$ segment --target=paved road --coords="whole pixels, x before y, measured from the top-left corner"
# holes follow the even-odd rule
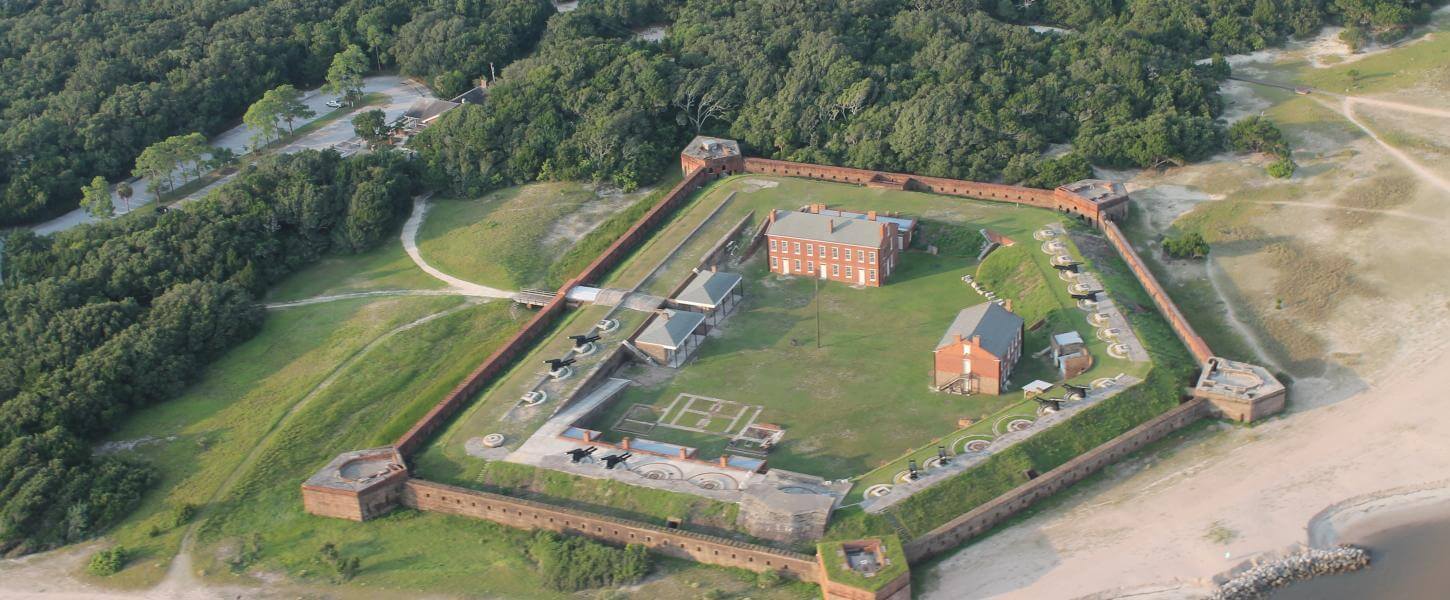
[[[364,93],[383,93],[390,99],[383,105],[376,107],[384,111],[389,122],[401,115],[412,103],[432,97],[425,87],[396,75],[381,75],[364,79]],[[306,149],[321,149],[330,148],[353,137],[350,118],[341,118],[273,152],[290,153]],[[239,125],[208,140],[211,147],[228,148],[239,155],[246,154],[254,132],[245,125]],[[48,234],[96,220],[81,209],[76,210],[32,228],[37,234]],[[116,214],[120,215],[155,201],[148,180],[140,179],[133,183],[134,194],[127,207],[116,195],[112,198]],[[324,104],[336,96],[317,89],[305,92],[304,102],[319,116],[332,111]],[[209,191],[229,180],[230,175],[185,198],[180,203],[202,197]],[[178,182],[187,179],[179,176]]]

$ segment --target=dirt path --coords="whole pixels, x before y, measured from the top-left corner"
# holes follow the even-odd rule
[[[1357,118],[1354,113],[1354,105],[1365,100],[1352,97],[1345,97],[1338,105],[1320,100],[1321,104],[1339,113],[1357,127],[1363,131],[1384,150],[1408,169],[1417,177],[1424,182],[1450,194],[1450,181],[1444,178],[1417,162],[1405,152],[1383,140],[1380,136]]]
[[[333,294],[317,296],[298,300],[268,303],[263,304],[263,308],[271,310],[291,308],[335,301],[359,298],[395,296],[448,296],[471,295],[459,290],[452,289],[438,290],[404,289],[400,290],[382,290]]]
[[[1225,292],[1224,275],[1223,270],[1211,255],[1205,262],[1205,269],[1207,277],[1216,295],[1223,302],[1226,309],[1227,320],[1239,335],[1251,348],[1260,362],[1274,370],[1280,372],[1284,371],[1283,367],[1269,354],[1259,339],[1258,332],[1253,328],[1248,326],[1239,316],[1235,307],[1235,300]]]
[[[338,364],[325,378],[294,403],[271,426],[230,474],[207,499],[200,512],[185,531],[178,554],[173,559],[162,581],[144,596],[150,598],[175,598],[212,597],[216,595],[209,592],[205,583],[196,578],[192,557],[199,528],[214,509],[217,502],[236,485],[243,475],[250,471],[274,434],[284,428],[298,412],[341,377],[345,372],[373,350],[394,336],[437,319],[474,306],[477,302],[469,302],[426,316],[397,327],[377,337]]]
[[[412,213],[402,228],[401,239],[405,251],[417,266],[431,276],[446,283],[453,289],[466,295],[496,298],[510,298],[514,293],[462,280],[444,273],[428,264],[421,256],[416,244],[417,233],[426,214],[427,208],[427,196],[415,199]]]
[[[1405,103],[1371,98],[1352,96],[1345,97],[1349,104],[1367,104],[1395,110],[1444,118],[1450,118],[1450,110],[1443,110]]]

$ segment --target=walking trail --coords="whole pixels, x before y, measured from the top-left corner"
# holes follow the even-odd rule
[[[1361,103],[1367,103],[1389,108],[1450,118],[1449,112],[1398,103],[1345,96],[1337,107],[1321,100],[1321,104],[1339,113],[1364,132],[1382,148],[1424,182],[1450,194],[1450,180],[1446,179],[1412,159],[1408,154],[1383,140],[1378,134],[1358,119],[1354,112],[1354,105]]]
[[[510,298],[514,293],[462,280],[442,272],[427,263],[420,254],[416,242],[417,233],[426,214],[428,196],[422,196],[415,199],[412,212],[402,229],[401,238],[405,251],[416,265],[431,276],[448,284],[450,288],[465,295],[494,298]]]

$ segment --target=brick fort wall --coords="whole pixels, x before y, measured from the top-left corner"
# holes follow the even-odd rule
[[[973,537],[981,534],[1037,501],[1064,489],[1127,455],[1180,429],[1208,415],[1211,406],[1204,399],[1193,399],[1053,469],[905,544],[905,552],[910,563],[915,563],[954,548]]]
[[[536,502],[411,478],[404,486],[401,499],[403,505],[420,510],[478,518],[521,529],[540,529],[580,535],[620,545],[639,544],[653,552],[702,563],[745,569],[758,572],[773,571],[807,582],[816,582],[818,578],[815,557],[678,529],[673,529],[549,505]]]

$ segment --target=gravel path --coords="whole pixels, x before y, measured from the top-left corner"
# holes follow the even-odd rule
[[[401,238],[405,251],[417,266],[431,276],[448,284],[450,288],[465,295],[496,298],[511,298],[514,293],[462,280],[442,272],[428,264],[422,257],[416,245],[416,237],[427,210],[427,196],[415,199],[412,213],[402,229]]]

